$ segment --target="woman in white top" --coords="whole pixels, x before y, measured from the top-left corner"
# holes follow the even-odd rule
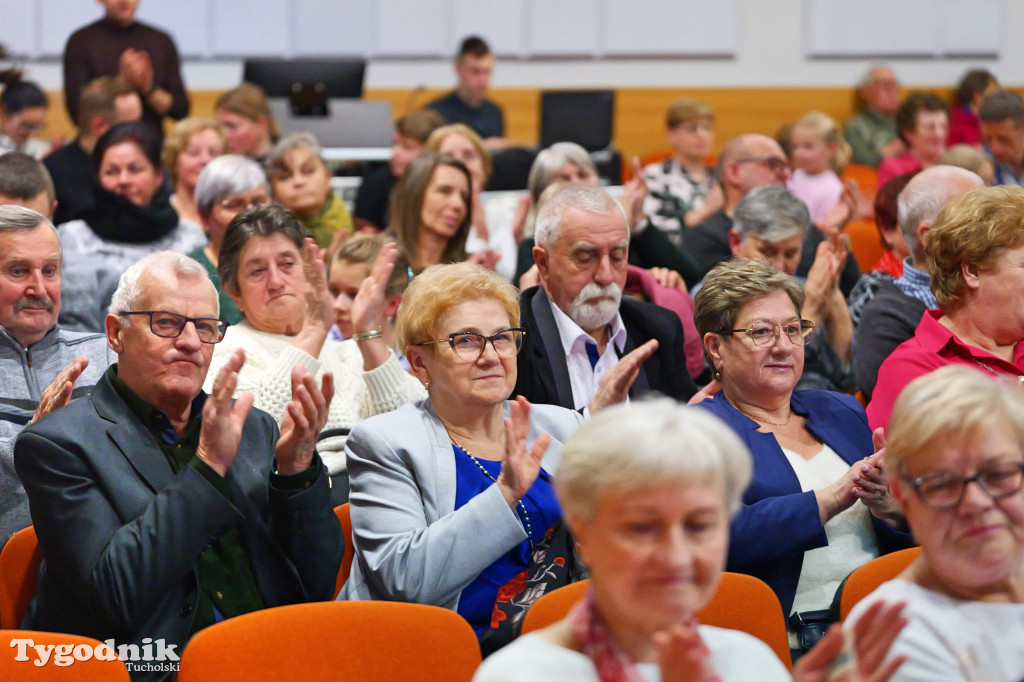
[[[360,289],[351,311],[353,339],[342,342],[327,340],[327,332],[334,323],[333,301],[329,293],[322,254],[293,213],[273,204],[243,211],[231,222],[222,241],[217,267],[223,288],[238,305],[245,319],[230,328],[215,349],[206,388],[209,392],[214,376],[237,348],[245,349],[246,363],[239,375],[235,395],[252,391],[256,405],[281,422],[290,399],[293,367],[300,364],[319,381],[325,372],[333,373],[336,392],[317,448],[332,477],[335,503],[348,498],[344,443],[348,430],[361,419],[397,408],[406,402],[427,397],[421,383],[405,372],[384,341],[382,330],[385,320],[385,287],[397,251],[393,245],[386,245]]]
[[[911,382],[896,401],[889,424],[886,462],[894,494],[923,552],[896,580],[888,581],[854,608],[847,623],[855,626],[866,609],[879,600],[904,600],[908,624],[893,644],[891,655],[908,657],[894,680],[939,682],[1016,681],[1024,679],[1024,405],[1024,395],[1015,379],[1004,383],[963,365],[946,366]]]
[[[711,415],[664,399],[612,407],[597,415],[566,440],[555,481],[558,498],[591,576],[591,589],[563,621],[521,638],[484,661],[473,682],[619,681],[773,681],[790,679],[787,669],[766,644],[745,633],[698,624],[694,616],[713,595],[726,557],[730,519],[752,474],[749,451],[724,423]],[[870,613],[857,633],[857,653],[861,675],[846,679],[886,679],[898,661],[874,672],[902,624],[898,609],[879,606]],[[838,627],[797,664],[795,680],[825,680],[825,671],[841,646]]]
[[[862,406],[851,396],[828,391],[794,391],[804,368],[804,347],[814,330],[814,323],[800,317],[805,294],[796,280],[763,260],[738,258],[718,265],[708,274],[694,301],[696,326],[703,339],[706,359],[722,389],[698,405],[722,418],[750,448],[755,462],[753,481],[733,522],[727,570],[751,574],[767,582],[775,591],[790,622],[792,649],[805,651],[813,642],[813,635],[834,618],[828,613],[838,587],[848,573],[882,553],[912,544],[908,534],[900,531],[902,516],[891,499],[880,461]]]

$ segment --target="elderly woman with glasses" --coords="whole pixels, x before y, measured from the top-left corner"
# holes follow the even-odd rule
[[[352,340],[334,341],[326,337],[335,320],[322,254],[292,211],[273,204],[242,211],[231,221],[220,247],[218,269],[223,288],[240,308],[244,321],[231,326],[214,352],[206,387],[209,391],[220,367],[229,362],[236,349],[244,349],[246,362],[239,373],[235,395],[251,391],[256,404],[280,422],[286,417],[295,367],[299,364],[319,382],[325,373],[332,373],[336,390],[317,448],[331,477],[335,504],[343,503],[349,493],[343,444],[350,428],[361,419],[387,411],[424,396],[422,385],[406,372],[384,342],[382,327],[386,324],[386,286],[396,254],[394,245],[385,245],[351,306]]]
[[[754,455],[754,475],[732,524],[727,569],[760,577],[775,590],[790,621],[792,649],[799,652],[810,648],[825,624],[834,619],[828,614],[837,589],[849,571],[889,550],[908,544],[909,538],[898,530],[904,520],[890,496],[881,461],[862,407],[852,396],[822,390],[794,391],[804,366],[804,348],[815,326],[800,316],[805,296],[796,280],[760,259],[736,259],[720,264],[709,273],[695,299],[696,325],[703,338],[706,357],[723,389],[697,405],[719,416],[737,433]]]
[[[355,553],[352,572],[339,598],[397,600],[453,608],[473,625],[486,650],[512,637],[508,626],[519,622],[528,604],[549,588],[574,578],[572,549],[552,485],[563,439],[580,423],[580,414],[562,408],[508,400],[516,381],[516,355],[522,347],[518,292],[499,275],[469,262],[429,267],[408,286],[398,313],[398,338],[417,378],[426,386],[430,398],[363,421],[354,428],[346,445],[351,481],[351,508]]]
[[[865,611],[879,601],[903,600],[908,624],[893,644],[890,655],[908,658],[893,680],[1024,680],[1024,442],[1024,395],[1014,381],[996,380],[965,366],[948,366],[912,381],[900,395],[892,411],[885,467],[892,483],[893,492],[923,552],[904,572],[880,587],[855,607],[846,623],[855,628]]]

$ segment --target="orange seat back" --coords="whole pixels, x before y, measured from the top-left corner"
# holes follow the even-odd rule
[[[877,169],[867,165],[854,163],[848,163],[844,169],[840,179],[844,182],[848,180],[854,180],[857,184],[863,196],[870,201],[872,201],[876,191],[877,178],[878,174]]]
[[[869,272],[875,265],[884,253],[879,232],[874,220],[849,220],[844,231],[848,238],[853,255],[863,272]]]
[[[416,680],[422,682],[469,682],[482,659],[474,629],[456,613],[437,606],[381,601],[334,601],[303,604],[265,609],[223,621],[198,632],[187,645],[180,660],[179,682],[249,682],[253,680],[301,680],[305,682],[370,679],[377,680]]]
[[[349,576],[354,555],[354,549],[352,527],[349,502],[333,508],[342,527],[345,546],[344,547],[344,554],[336,582],[335,598],[337,596]]]
[[[726,572],[722,572],[715,595],[696,616],[701,623],[745,632],[763,641],[772,649],[787,668],[792,669],[790,652],[784,617],[780,603],[771,588],[761,580],[748,575]],[[579,601],[590,584],[588,579],[558,589],[539,598],[529,609],[523,621],[522,634],[545,627],[565,618],[571,608]]]
[[[34,528],[30,526],[15,533],[7,542],[0,553],[0,629],[19,629],[22,618],[36,590],[39,568],[42,558]]]
[[[124,663],[119,660],[99,660],[93,655],[98,647],[106,646],[101,642],[87,637],[68,634],[6,629],[0,631],[0,680],[7,682],[129,682],[129,674]],[[37,667],[36,662],[43,660],[27,643],[22,647],[10,645],[14,639],[30,639],[33,645],[70,645],[76,648],[88,647],[90,657],[85,661],[85,648],[80,649],[80,655],[68,664],[59,666],[55,662],[56,653],[51,652],[45,664]],[[22,652],[29,660],[15,660]],[[103,657],[109,658],[113,653]]]
[[[898,575],[921,555],[921,547],[913,547],[881,556],[859,567],[850,573],[841,589],[840,604],[840,618],[844,620],[856,604],[885,582],[894,578]]]

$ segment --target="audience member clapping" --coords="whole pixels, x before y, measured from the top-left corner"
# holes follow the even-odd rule
[[[353,220],[345,204],[333,190],[330,183],[331,174],[321,157],[321,148],[315,137],[309,133],[292,133],[282,138],[272,149],[266,160],[266,171],[275,201],[295,214],[320,247],[332,252],[341,241],[353,232]]]
[[[884,160],[879,166],[876,186],[881,187],[891,178],[918,169],[935,165],[945,148],[949,122],[948,112],[945,103],[936,94],[919,92],[909,95],[900,105],[896,115],[897,126],[900,138],[906,145],[906,151],[898,155]]]
[[[902,526],[902,516],[889,495],[887,480],[882,472],[881,435],[873,438],[862,407],[851,395],[826,391],[794,391],[804,368],[804,348],[815,329],[813,323],[801,317],[805,295],[796,280],[759,259],[738,259],[719,265],[709,274],[695,300],[696,324],[704,339],[706,357],[723,389],[697,405],[722,418],[752,451],[755,462],[754,480],[743,497],[743,505],[733,521],[727,569],[751,574],[767,582],[776,592],[789,619],[792,649],[804,650],[813,645],[814,625],[830,621],[829,607],[841,582],[852,569],[896,547],[909,545],[910,537],[896,529]]]
[[[101,257],[108,268],[121,272],[146,255],[161,250],[188,252],[206,243],[206,238],[198,224],[181,221],[169,201],[170,193],[163,181],[164,175],[160,163],[160,143],[156,134],[144,123],[132,122],[112,126],[98,141],[93,153],[97,182],[94,188],[93,206],[82,218],[60,226],[61,241],[66,260],[93,254]]]
[[[196,206],[194,194],[200,173],[211,160],[223,153],[225,145],[223,131],[214,119],[196,117],[184,119],[176,124],[165,138],[161,157],[164,169],[169,174],[172,193],[169,201],[181,220],[200,225],[200,216]]]
[[[908,622],[891,647],[890,656],[907,658],[892,680],[900,681],[923,680],[1024,680],[1024,451],[1024,397],[1016,382],[993,381],[975,370],[961,366],[941,368],[910,383],[898,398],[892,412],[885,466],[896,498],[923,554],[896,578],[884,584],[855,607],[845,625],[856,630],[879,601],[905,601],[904,614]]]
[[[522,347],[523,331],[519,326],[519,298],[516,289],[496,274],[472,263],[431,266],[409,284],[398,313],[398,336],[417,378],[427,386],[428,399],[363,421],[354,428],[345,448],[352,477],[351,515],[356,549],[351,574],[339,598],[406,601],[449,607],[469,620],[487,652],[511,639],[528,605],[545,592],[572,580],[579,569],[551,482],[563,441],[582,419],[578,413],[564,408],[508,400],[516,380],[516,355]]]
[[[225,131],[227,153],[247,156],[263,164],[272,146],[281,136],[276,120],[271,116],[267,99],[263,90],[258,85],[243,83],[239,86],[221,94],[215,104],[215,116]]]
[[[696,616],[714,595],[725,559],[731,517],[737,513],[752,470],[748,449],[719,419],[663,400],[611,408],[584,425],[566,441],[556,481],[557,494],[591,575],[591,588],[564,620],[522,638],[484,662],[473,682],[610,682],[618,680],[672,680],[733,682],[790,680],[789,673],[773,652],[762,642],[745,633],[700,624]],[[886,680],[899,665],[899,659],[881,666],[890,644],[904,623],[899,609],[876,605],[855,632],[856,660],[843,680]],[[837,628],[795,666],[793,680],[822,681],[843,643]]]
[[[256,162],[244,156],[230,154],[216,157],[200,172],[194,194],[196,206],[202,227],[208,238],[208,243],[187,254],[204,266],[218,292],[220,307],[220,319],[235,324],[243,318],[238,306],[224,289],[217,271],[220,247],[229,224],[240,211],[270,203],[269,188],[264,172]]]
[[[994,377],[1004,375],[1016,377],[1024,373],[1024,309],[1020,293],[1024,284],[1024,226],[1024,188],[1016,186],[999,186],[972,190],[946,202],[928,233],[924,245],[930,284],[939,308],[925,311],[913,336],[902,344],[882,363],[867,412],[872,427],[886,427],[894,402],[904,387],[915,378],[947,364],[963,364]]]
[[[322,254],[293,213],[273,204],[246,210],[232,219],[220,247],[218,267],[222,287],[234,300],[246,319],[228,328],[223,341],[215,349],[211,366],[217,371],[231,361],[237,348],[245,351],[246,362],[239,372],[235,395],[252,392],[256,405],[281,422],[288,414],[293,368],[299,364],[318,380],[327,372],[334,375],[335,394],[317,448],[332,478],[335,505],[345,501],[348,489],[343,446],[349,429],[361,419],[390,410],[424,395],[421,384],[404,371],[383,340],[386,305],[386,285],[395,253],[394,247],[384,247],[352,310],[353,340],[342,342],[327,340],[327,334],[335,319]],[[216,371],[207,376],[212,383]]]

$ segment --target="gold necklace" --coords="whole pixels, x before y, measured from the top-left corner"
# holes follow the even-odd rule
[[[734,407],[744,415],[755,421],[764,423],[769,425],[780,426],[780,427],[788,425],[792,415],[792,410],[790,410],[785,421],[780,423],[778,422],[774,422],[761,418],[756,417],[748,413],[727,398],[727,401]]]

